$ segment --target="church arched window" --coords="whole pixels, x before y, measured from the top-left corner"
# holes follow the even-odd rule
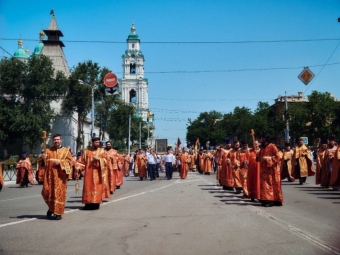
[[[132,89],[129,94],[130,94],[129,101],[131,103],[136,103],[136,91]]]
[[[131,62],[130,67],[130,72],[131,74],[135,74],[136,72],[136,64],[134,63],[132,64]]]

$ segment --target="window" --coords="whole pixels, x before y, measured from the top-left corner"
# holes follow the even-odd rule
[[[136,72],[136,67],[135,63],[132,64],[131,62],[130,67],[130,72],[131,74],[135,74]]]
[[[129,102],[132,103],[136,103],[136,91],[135,90],[131,90],[129,94],[130,94]]]

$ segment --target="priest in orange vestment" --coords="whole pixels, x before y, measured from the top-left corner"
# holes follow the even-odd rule
[[[129,176],[130,168],[130,164],[131,158],[129,154],[124,155],[126,154],[123,155],[124,161],[123,169],[124,177],[128,177]]]
[[[83,154],[78,161],[76,165],[76,169],[80,169],[85,171],[84,176],[84,182],[82,198],[82,203],[85,204],[84,210],[94,210],[99,209],[100,205],[104,198],[108,198],[110,197],[108,177],[108,171],[109,163],[110,159],[104,148],[99,148],[101,143],[99,137],[92,137],[92,148],[85,150]]]
[[[113,149],[112,148],[111,143],[110,141],[106,141],[106,145],[105,150],[110,159],[108,163],[108,180],[109,184],[110,194],[113,194],[116,188],[116,178],[117,176],[116,171],[118,171],[118,160],[116,156],[117,152]]]
[[[262,135],[261,140],[261,149],[258,156],[258,160],[260,163],[260,200],[263,206],[270,207],[274,205],[281,206],[283,201],[283,197],[281,185],[281,180],[280,171],[278,165],[280,161],[280,155],[278,150],[276,146],[272,143],[270,143],[270,137],[267,135]]]
[[[289,182],[294,182],[295,180],[295,179],[292,175],[292,164],[291,162],[294,150],[293,152],[290,147],[290,143],[286,143],[285,146],[285,148],[283,152],[281,163],[281,180],[287,178]]]
[[[258,154],[260,150],[258,141],[255,141],[255,148],[249,149],[249,153],[248,172],[247,179],[248,197],[251,198],[251,201],[255,202],[255,199],[260,199],[260,164],[256,159]]]
[[[147,176],[146,165],[147,160],[146,156],[143,151],[144,150],[140,149],[137,156],[136,157],[135,164],[137,165],[138,171],[138,175],[141,181],[145,178],[146,180]]]
[[[4,181],[2,171],[2,164],[0,161],[0,190],[1,192],[3,185],[4,187]]]
[[[44,152],[43,150],[39,156],[37,164],[36,179],[39,184],[42,184],[44,180],[45,170],[45,166],[44,161],[42,157],[42,156],[44,153]]]
[[[234,143],[234,147],[230,152],[228,155],[228,165],[229,163],[232,170],[232,173],[234,181],[234,187],[236,190],[236,194],[240,194],[241,193],[243,188],[242,187],[241,174],[240,163],[241,165],[240,158],[240,141],[235,141]]]
[[[64,212],[66,197],[68,175],[72,172],[72,155],[69,149],[61,146],[62,138],[60,134],[53,135],[53,142],[54,146],[47,150],[46,153],[41,156],[45,163],[45,172],[42,192],[41,193],[45,201],[48,206],[47,216],[50,217],[54,215],[56,220],[60,220]]]
[[[315,174],[312,157],[308,149],[304,143],[302,138],[299,138],[298,143],[294,151],[292,158],[292,167],[294,171],[293,176],[295,179],[299,179],[300,186],[301,185],[306,182],[307,176],[312,176]]]
[[[231,150],[232,150],[231,145],[231,139],[227,139],[225,149],[224,147],[223,149],[221,145],[221,151],[220,157],[218,160],[218,164],[221,164],[220,177],[219,175],[220,181],[220,185],[224,187],[222,188],[225,190],[234,190],[234,179],[233,174],[232,167],[230,163],[230,159],[229,155]]]
[[[16,166],[16,184],[20,184],[20,187],[27,187],[29,182],[32,186],[34,184],[33,171],[31,163],[29,157],[28,157],[26,152],[23,152],[22,155],[21,159],[19,161]]]

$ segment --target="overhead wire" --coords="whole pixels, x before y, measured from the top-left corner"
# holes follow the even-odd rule
[[[285,43],[302,42],[306,42],[329,41],[333,41],[340,40],[340,38],[317,38],[315,39],[294,39],[272,40],[255,40],[233,41],[144,41],[141,43],[146,44],[238,44],[259,43]],[[126,44],[126,41],[112,41],[100,40],[102,41],[94,40],[63,40],[64,42],[73,43],[96,43],[119,44]],[[15,38],[0,38],[0,40],[8,40],[15,41],[19,39]],[[38,39],[27,39],[23,38],[22,40],[27,41],[41,41]]]

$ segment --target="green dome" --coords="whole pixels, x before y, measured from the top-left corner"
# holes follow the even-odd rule
[[[130,34],[128,37],[128,39],[139,39],[137,34]]]
[[[28,58],[28,56],[26,52],[21,48],[19,48],[15,51],[14,56],[16,58]]]
[[[44,45],[41,41],[40,41],[35,48],[33,54],[35,55],[39,55],[41,52]]]

